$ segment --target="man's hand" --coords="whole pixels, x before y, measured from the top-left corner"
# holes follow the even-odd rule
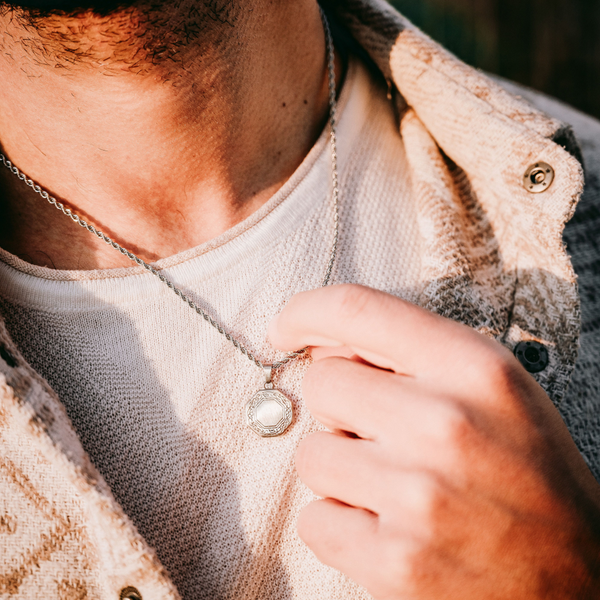
[[[315,361],[304,378],[304,401],[314,416],[332,431],[312,434],[301,443],[296,459],[299,476],[321,499],[304,508],[298,523],[299,534],[321,561],[336,568],[364,586],[377,600],[408,599],[515,600],[600,598],[600,486],[594,481],[550,399],[507,349],[468,327],[438,316],[385,293],[354,285],[339,285],[296,295],[272,324],[269,332],[272,343],[283,351],[312,345]]]

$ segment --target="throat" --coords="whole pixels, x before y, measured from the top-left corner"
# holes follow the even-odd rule
[[[171,201],[161,198],[152,211],[150,204],[115,202],[110,205],[92,205],[93,215],[61,199],[56,199],[56,203],[146,262],[151,263],[201,244],[218,236],[246,218],[261,206],[273,194],[267,189],[237,206],[224,200],[215,207],[212,202],[217,194],[200,193],[192,198],[182,193],[183,202],[173,194]],[[132,267],[132,261],[88,229],[81,226],[66,214],[29,188],[24,190],[21,180],[11,181],[12,175],[7,171],[0,176],[0,187],[3,191],[0,201],[0,247],[24,261],[43,267],[62,270],[88,270]]]
[[[145,261],[154,262],[210,240],[245,219],[267,201],[294,172],[317,139],[327,120],[328,106],[324,34],[316,3],[302,1],[290,8],[275,12],[258,2],[251,16],[239,20],[236,51],[206,42],[203,55],[179,67],[166,79],[163,72],[137,73],[122,69],[110,76],[90,53],[88,63],[75,66],[73,72],[55,71],[28,59],[25,49],[12,48],[25,68],[18,68],[5,56],[0,58],[0,76],[10,83],[0,90],[0,149],[15,165],[73,211]],[[4,168],[0,174],[0,247],[31,263],[57,269],[93,269],[131,266],[130,261],[63,215]],[[280,33],[303,23],[301,40]]]

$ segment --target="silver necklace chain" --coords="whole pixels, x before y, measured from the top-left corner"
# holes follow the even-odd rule
[[[51,195],[38,184],[17,168],[4,154],[0,152],[0,160],[4,166],[57,209],[94,235],[155,276],[230,342],[236,348],[257,366],[266,371],[274,370],[305,354],[307,348],[288,353],[281,359],[269,365],[262,362],[219,323],[177,287],[158,270],[113,240],[107,235],[80,217]],[[326,39],[328,76],[330,140],[332,169],[332,193],[334,232],[331,251],[322,285],[323,288],[330,283],[333,268],[337,254],[339,231],[339,193],[337,159],[336,115],[335,59],[333,42],[329,25],[324,12],[320,8]]]

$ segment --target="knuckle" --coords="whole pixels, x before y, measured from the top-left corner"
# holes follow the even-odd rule
[[[399,505],[397,499],[394,506],[387,507],[389,515],[395,515],[391,518],[387,518],[386,529],[393,534],[399,531],[410,531],[418,536],[428,535],[436,505],[441,497],[441,492],[438,478],[428,473],[412,473],[411,475],[395,483],[391,483],[390,488],[396,498],[401,499]]]
[[[454,443],[464,438],[469,432],[472,425],[468,414],[464,408],[458,405],[454,404],[445,403],[438,422],[438,428],[437,437],[440,443],[446,447],[452,447]]]
[[[506,397],[513,394],[518,384],[520,377],[519,371],[520,366],[509,352],[496,351],[487,358],[485,366],[483,370],[484,383],[487,389],[497,398]]]
[[[381,473],[379,479],[386,493],[381,499],[381,533],[385,535],[404,530],[408,526],[412,527],[427,511],[430,495],[423,481],[427,477],[423,472],[410,471],[399,477],[396,468],[388,465]]]
[[[406,542],[404,538],[397,535],[392,536],[386,536],[381,545],[378,562],[378,566],[380,573],[379,584],[381,595],[392,597],[396,597],[401,594],[405,588],[405,584],[409,570],[409,555]]]
[[[442,400],[437,410],[430,412],[429,425],[427,440],[430,451],[427,455],[427,464],[436,472],[462,480],[469,463],[479,455],[474,453],[480,449],[482,440],[481,433],[482,422],[478,413],[467,404],[446,400]],[[435,494],[435,482],[425,482],[424,486],[430,485],[428,496],[432,498]]]
[[[437,483],[432,477],[421,475],[416,478],[413,486],[412,499],[413,509],[415,513],[420,519],[419,523],[414,523],[421,528],[427,528],[436,503],[438,498],[439,490]]]
[[[420,430],[423,442],[426,446],[427,452],[415,457],[420,458],[433,456],[440,457],[440,452],[450,452],[456,447],[457,442],[469,436],[475,427],[472,415],[468,405],[442,395],[428,399],[426,408],[427,420],[420,426]]]

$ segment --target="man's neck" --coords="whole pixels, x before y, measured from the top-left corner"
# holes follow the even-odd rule
[[[316,2],[308,0],[271,5],[259,0],[247,4],[235,24],[223,23],[223,35],[185,48],[176,59],[132,73],[132,62],[114,62],[106,69],[97,58],[103,50],[94,39],[88,44],[95,52],[89,61],[58,67],[48,58],[45,65],[17,42],[0,52],[0,142],[3,152],[25,173],[131,251],[152,262],[214,238],[259,208],[289,177],[304,158],[325,123],[327,112],[327,81],[324,34]],[[87,269],[132,266],[128,260],[54,209],[4,169],[0,175],[0,246],[31,263],[63,269]],[[0,25],[15,39],[21,26],[0,15]],[[107,25],[92,22],[83,25],[90,37]]]

